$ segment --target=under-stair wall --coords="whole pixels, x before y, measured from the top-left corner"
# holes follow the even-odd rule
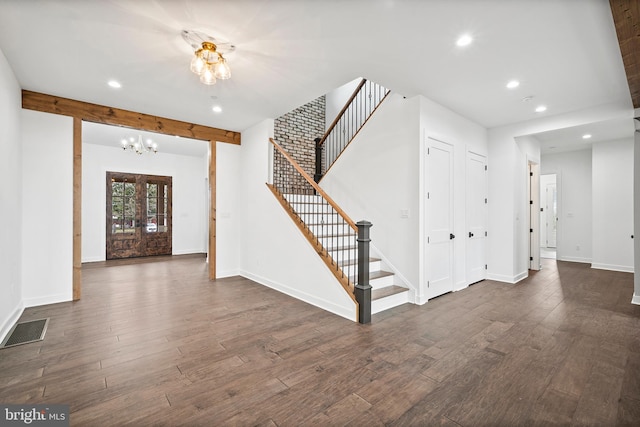
[[[450,143],[454,146],[454,216],[455,232],[463,235],[465,228],[465,166],[466,152],[470,150],[480,153],[487,153],[487,133],[484,128],[421,96],[406,99],[392,92],[320,182],[320,186],[353,217],[359,217],[365,214],[374,225],[371,230],[373,250],[378,249],[387,259],[390,265],[406,284],[415,290],[415,303],[425,303],[424,292],[429,273],[426,269],[423,251],[424,247],[423,186],[424,165],[422,160],[424,139],[428,136]],[[465,286],[465,246],[462,238],[455,246],[455,261],[454,279],[459,289]]]
[[[241,261],[240,274],[257,282],[351,320],[355,321],[356,306],[314,251],[265,184],[271,180],[269,161],[273,149],[268,139],[273,136],[273,120],[266,120],[242,132],[242,152],[240,180],[238,189],[243,195],[241,202]]]

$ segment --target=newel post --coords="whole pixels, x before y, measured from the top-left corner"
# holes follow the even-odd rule
[[[314,182],[318,183],[322,177],[322,145],[320,144],[321,138],[317,138],[313,141],[315,141],[315,167]]]
[[[367,221],[360,221],[356,224],[358,229],[357,243],[358,257],[358,273],[357,282],[355,285],[355,297],[358,304],[358,321],[363,324],[371,322],[371,287],[369,284],[369,270],[370,234],[371,222]]]

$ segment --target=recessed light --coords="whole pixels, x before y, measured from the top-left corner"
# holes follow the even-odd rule
[[[468,34],[464,34],[457,39],[456,44],[457,46],[462,47],[469,45],[473,40],[473,38]]]
[[[212,107],[212,111],[216,113],[218,113],[222,112],[222,108],[220,106],[216,105]]]
[[[118,81],[114,80],[110,80],[109,82],[108,80],[108,85],[113,88],[121,88],[122,86]]]
[[[541,106],[536,107],[535,112],[539,113],[543,112],[547,110],[547,107],[543,105],[539,105]]]
[[[589,139],[593,136],[590,134],[586,134],[581,137],[584,139]]]
[[[513,89],[518,87],[520,83],[520,82],[516,80],[512,80],[508,82],[506,86],[509,89]]]

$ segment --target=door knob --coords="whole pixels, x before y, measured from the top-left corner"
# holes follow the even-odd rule
[[[472,238],[474,235],[474,233],[470,232],[469,233],[469,238]]]

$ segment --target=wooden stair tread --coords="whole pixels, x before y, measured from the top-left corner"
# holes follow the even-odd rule
[[[394,274],[395,273],[382,270],[377,270],[379,271],[371,271],[369,275],[369,280],[373,280],[394,275]],[[354,276],[351,276],[350,279],[353,282],[355,278]]]
[[[393,295],[404,292],[410,289],[399,286],[394,285],[378,289],[372,289],[372,300],[376,300]]]

